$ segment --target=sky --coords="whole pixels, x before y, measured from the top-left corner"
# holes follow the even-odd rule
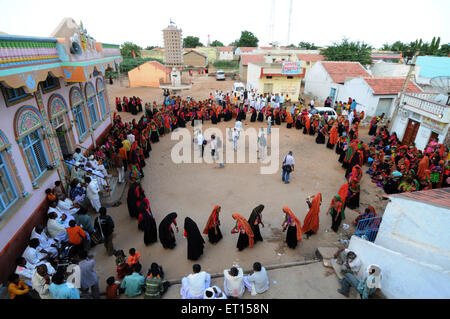
[[[183,37],[190,36],[199,37],[201,42],[206,45],[209,34],[211,41],[218,40],[227,45],[240,37],[241,30],[251,31],[259,40],[259,46],[269,45],[271,39],[270,24],[272,13],[274,18],[273,39],[281,45],[297,44],[301,41],[311,42],[319,46],[326,46],[340,41],[345,37],[353,41],[363,41],[378,49],[385,43],[392,43],[396,41],[409,42],[421,38],[426,42],[430,42],[434,36],[441,36],[441,43],[450,43],[450,0],[381,0],[373,1],[351,0],[332,1],[321,0],[307,1],[303,0],[228,0],[224,1],[212,0],[136,0],[132,1],[116,0],[79,0],[75,1],[37,0],[0,0],[0,32],[17,35],[38,36],[49,36],[64,17],[71,17],[77,22],[82,21],[90,36],[99,42],[117,44],[130,41],[144,48],[148,46],[163,46],[162,30],[169,25],[171,19],[182,31]],[[290,36],[288,40],[289,10],[292,1],[292,7]]]

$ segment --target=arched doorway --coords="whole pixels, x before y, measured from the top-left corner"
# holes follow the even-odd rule
[[[64,99],[61,95],[57,94],[53,94],[50,98],[48,103],[48,107],[49,117],[56,134],[57,139],[63,156],[66,156],[73,153],[73,145],[72,147],[73,136],[70,135],[73,133],[67,113],[69,109]]]

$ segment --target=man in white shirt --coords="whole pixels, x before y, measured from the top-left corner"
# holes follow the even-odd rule
[[[73,160],[74,158],[75,162],[81,163],[85,163],[87,160],[85,156],[81,153],[81,149],[76,147],[75,152],[73,155]]]
[[[39,248],[48,251],[49,252],[51,257],[54,258],[56,257],[58,252],[57,250],[57,246],[55,240],[48,237],[44,230],[44,227],[41,225],[37,225],[32,231],[30,239],[37,238],[40,243]]]
[[[211,156],[214,160],[216,157],[217,141],[215,135],[211,135],[210,148],[211,146]]]
[[[67,199],[63,193],[62,198],[58,201],[57,206],[58,209],[67,215],[72,215],[76,213],[79,209],[79,207],[75,207],[74,203],[68,198]]]
[[[291,172],[294,171],[295,160],[294,159],[292,155],[293,154],[292,151],[289,151],[288,155],[285,156],[282,163],[282,181],[286,184],[290,183],[289,182],[289,177]]]
[[[38,239],[34,238],[29,241],[29,244],[22,254],[22,256],[30,266],[32,268],[36,268],[37,265],[45,263],[50,256],[50,254],[44,250],[39,249],[39,244],[40,244]]]
[[[232,134],[233,143],[233,147],[234,151],[237,151],[237,141],[239,137],[239,133],[237,129],[235,128],[234,127]]]
[[[253,295],[259,294],[263,293],[269,289],[269,280],[265,268],[261,266],[260,262],[255,262],[253,265],[253,270],[254,270],[253,274],[243,277],[244,284],[248,290]]]
[[[285,98],[283,94],[282,93],[279,99],[280,107],[282,108],[284,106]]]
[[[206,271],[201,271],[201,266],[198,264],[193,264],[193,272],[194,273],[182,278],[182,286],[180,292],[182,299],[202,299],[204,295],[204,291],[210,286],[211,275],[205,272]]]
[[[86,177],[85,179],[86,185],[87,183],[86,195],[95,211],[98,213],[101,206],[99,194],[99,188],[97,182],[89,177]]]
[[[309,104],[311,107],[314,107],[314,102],[315,104],[314,99],[312,99]]]
[[[245,286],[243,280],[243,269],[237,265],[233,265],[230,269],[224,269],[224,291],[227,296],[233,298],[238,298],[242,297],[245,291]]]
[[[57,215],[57,219],[60,220],[64,219],[64,223],[65,222],[68,224],[69,221],[74,219],[74,217],[70,214],[67,213],[58,207],[56,201],[52,201],[54,202],[49,203],[49,208],[47,214],[54,213]],[[67,218],[63,218],[63,215],[67,216],[65,217]]]
[[[239,119],[237,122],[236,120],[235,127],[239,133],[242,129],[242,123]]]
[[[58,219],[57,221],[57,214],[54,212],[48,213],[47,230],[48,232],[51,237],[59,241],[67,241],[68,239],[66,228]]]
[[[197,137],[197,143],[199,147],[200,150],[201,148],[201,156],[203,159],[204,149],[204,139],[203,135],[201,131],[199,131]]]
[[[270,114],[267,119],[268,125],[267,131],[267,135],[271,134],[271,127],[272,121],[272,117]]]
[[[129,144],[133,144],[134,140],[135,142],[135,137],[131,132],[127,135],[127,140],[131,143]]]
[[[264,134],[264,128],[261,127],[259,132],[258,135],[258,159],[264,160],[265,156],[265,149],[267,142],[266,138]]]
[[[51,281],[47,267],[44,263],[41,265],[37,266],[32,278],[32,288],[37,291],[41,299],[53,299],[53,295],[50,293],[49,289],[51,282]]]

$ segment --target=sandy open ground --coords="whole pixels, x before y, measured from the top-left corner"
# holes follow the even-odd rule
[[[274,174],[264,175],[260,174],[261,163],[247,164],[227,164],[221,169],[218,164],[174,164],[171,159],[171,149],[179,141],[172,141],[170,135],[163,136],[158,143],[154,144],[144,171],[145,177],[142,182],[158,225],[168,213],[177,212],[180,232],[176,234],[177,246],[172,250],[165,250],[159,242],[146,247],[143,242],[143,233],[138,230],[136,220],[129,217],[126,202],[126,191],[122,199],[122,206],[108,209],[116,224],[113,243],[116,249],[123,249],[127,254],[129,248],[133,247],[142,254],[141,260],[145,273],[153,261],[163,265],[167,279],[177,279],[191,273],[193,263],[199,263],[205,271],[212,273],[221,272],[236,262],[248,270],[255,260],[265,265],[312,259],[318,246],[338,247],[342,233],[352,234],[354,227],[347,230],[340,229],[340,235],[330,231],[331,217],[325,214],[331,200],[345,180],[344,175],[345,171],[337,160],[338,156],[335,152],[315,143],[315,137],[305,135],[299,130],[286,128],[286,124],[272,127],[280,129],[280,139],[279,168],[283,156],[291,149],[295,160],[295,170],[291,175],[290,185],[281,182],[281,168]],[[286,234],[282,232],[281,224],[283,220],[282,207],[288,205],[302,222],[308,211],[305,199],[320,192],[323,199],[320,215],[320,227],[318,233],[309,239],[305,236],[295,250],[289,249],[284,241]],[[183,235],[184,217],[190,216],[202,231],[215,204],[222,206],[220,217],[223,239],[215,246],[206,241],[204,253],[197,262],[187,260],[187,243]],[[264,204],[263,216],[264,228],[260,228],[264,242],[257,242],[254,247],[238,252],[236,246],[238,235],[229,233],[236,223],[230,215],[236,212],[248,218],[253,208],[260,204]],[[140,96],[145,102],[162,101],[160,89],[118,87],[117,82],[112,86],[108,86],[109,98],[112,106],[115,96]],[[381,213],[386,205],[375,194],[382,195],[382,190],[374,185],[365,173],[361,185],[360,210],[371,204]],[[194,85],[190,92],[184,92],[183,96],[189,95],[197,98],[206,98],[211,90],[219,89],[230,90],[232,81],[218,82],[213,79],[204,77],[194,81]],[[114,257],[106,256],[105,249],[101,246],[93,249],[102,291],[107,277],[115,274]],[[234,126],[235,120],[212,125],[209,120],[204,123],[204,129],[215,126],[225,135],[225,128]],[[346,218],[341,224],[351,224],[358,212],[346,208]],[[250,123],[248,115],[243,128],[258,128],[262,126],[260,122]],[[361,128],[362,139],[368,142],[367,129]],[[130,114],[120,113],[127,120],[131,118]],[[209,144],[204,152],[209,155]],[[295,297],[288,294],[286,298]],[[187,128],[192,131],[189,123]]]

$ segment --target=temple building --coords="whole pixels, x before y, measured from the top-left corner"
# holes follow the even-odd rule
[[[64,155],[72,154],[77,146],[84,152],[93,147],[101,140],[112,124],[112,113],[105,84],[105,70],[116,70],[122,60],[119,45],[106,44],[97,41],[89,35],[82,24],[78,25],[73,19],[65,18],[49,37],[34,37],[0,34],[0,210],[0,258],[1,280],[15,268],[14,262],[26,246],[33,227],[45,221],[47,208],[45,189],[54,187],[54,182],[60,179],[66,187],[70,174],[70,168],[64,163]]]

